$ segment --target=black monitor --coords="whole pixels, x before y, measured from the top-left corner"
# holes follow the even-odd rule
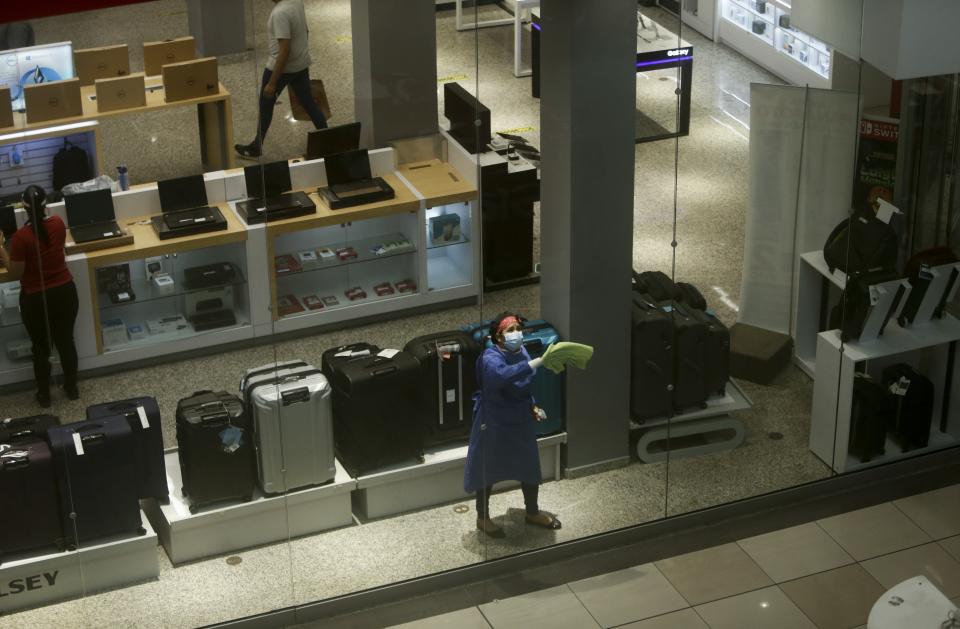
[[[203,207],[208,203],[203,175],[200,174],[166,180],[158,182],[158,186],[161,208],[164,213]]]
[[[307,143],[306,159],[311,160],[325,158],[330,155],[358,149],[360,144],[361,122],[354,122],[346,124],[315,130],[308,132]]]
[[[358,149],[328,156],[324,159],[328,186],[336,185],[371,179],[371,171],[367,149]]]
[[[13,205],[0,205],[0,228],[6,240],[9,241],[17,230],[16,218],[15,213],[15,209]]]
[[[115,220],[115,215],[111,191],[107,188],[65,195],[64,199],[68,225],[72,227],[90,224],[107,222]]]
[[[460,85],[454,82],[444,83],[444,115],[450,122],[450,135],[470,153],[475,154],[486,151],[491,139],[491,133],[490,110],[469,93]],[[475,119],[480,119],[480,127],[474,124]]]
[[[245,181],[248,197],[266,200],[275,198],[292,189],[288,162],[283,160],[244,167]]]

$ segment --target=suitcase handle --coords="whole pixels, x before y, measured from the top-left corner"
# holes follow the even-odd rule
[[[16,469],[29,466],[29,452],[22,450],[12,450],[10,451],[5,451],[0,457],[4,469]]]
[[[371,372],[374,377],[380,377],[388,375],[397,371],[397,367],[395,365],[391,365],[380,369],[376,369]]]
[[[310,392],[308,387],[302,387],[288,391],[281,392],[281,397],[283,406],[287,406],[298,403],[309,401],[310,397]]]
[[[95,433],[81,436],[81,441],[85,443],[96,443],[105,440],[105,434],[101,432]]]

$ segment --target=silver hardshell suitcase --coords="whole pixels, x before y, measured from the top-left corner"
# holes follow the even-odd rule
[[[260,486],[265,494],[277,494],[308,486],[318,485],[331,481],[335,475],[331,390],[326,378],[319,369],[308,364],[275,370],[268,368],[260,373],[245,378],[243,396],[247,402],[253,421]]]

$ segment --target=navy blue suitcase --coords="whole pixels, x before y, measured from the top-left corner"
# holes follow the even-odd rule
[[[138,494],[140,498],[155,498],[163,504],[169,503],[169,493],[166,477],[160,410],[156,399],[152,397],[140,397],[124,400],[93,405],[86,409],[87,420],[120,415],[126,418],[133,434]],[[141,407],[143,415],[141,419]]]
[[[537,435],[546,435],[561,431],[564,425],[563,375],[554,373],[546,368],[541,368],[535,373],[532,393],[537,405],[541,407],[547,415],[547,419],[537,424]],[[524,346],[532,359],[541,356],[549,345],[560,340],[559,334],[551,324],[543,320],[523,321]],[[464,331],[471,333],[476,341],[484,348],[492,345],[488,334],[492,319],[464,327]]]
[[[78,545],[115,535],[144,535],[138,498],[133,434],[125,417],[118,415],[53,427],[48,431],[61,503],[60,512],[64,535],[70,541],[76,540]]]

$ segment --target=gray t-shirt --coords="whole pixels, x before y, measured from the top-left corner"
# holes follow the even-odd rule
[[[290,41],[290,50],[288,60],[282,72],[287,73],[298,72],[308,68],[311,62],[308,44],[308,29],[303,0],[280,0],[272,9],[268,22],[269,58],[266,66],[270,71],[274,69],[279,50],[278,39],[286,39]]]

